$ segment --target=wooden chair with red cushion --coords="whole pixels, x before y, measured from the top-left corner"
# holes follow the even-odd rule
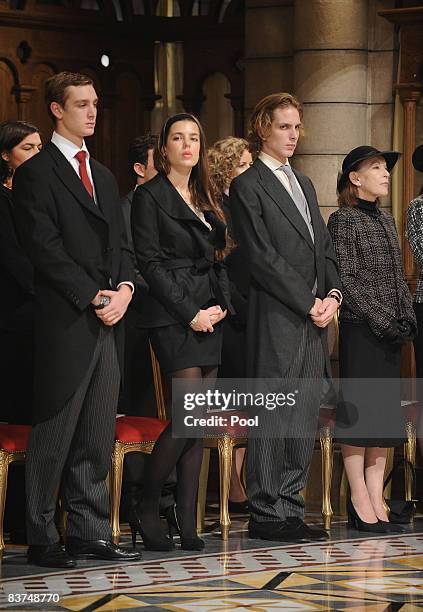
[[[155,387],[158,418],[150,417],[124,416],[116,419],[115,441],[112,456],[110,478],[111,514],[112,536],[114,542],[118,544],[120,536],[119,511],[120,506],[124,458],[125,454],[138,451],[148,454],[152,452],[155,443],[168,423],[165,417],[165,404],[162,386],[155,381],[160,375],[159,366],[150,346]]]
[[[0,424],[0,552],[4,549],[3,525],[7,488],[8,470],[10,463],[17,461],[25,461],[31,427],[27,425]]]

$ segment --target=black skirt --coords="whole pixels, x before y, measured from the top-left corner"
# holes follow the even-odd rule
[[[163,373],[166,374],[191,367],[219,366],[221,362],[223,321],[214,326],[214,332],[194,332],[189,325],[176,324],[149,329],[151,343]]]
[[[341,322],[339,343],[340,387],[340,400],[337,407],[337,419],[335,433],[336,440],[341,443],[359,447],[395,447],[405,442],[405,421],[401,407],[400,363],[401,349],[375,336],[366,323],[353,323]]]

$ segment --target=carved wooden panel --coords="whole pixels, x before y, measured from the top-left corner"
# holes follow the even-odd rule
[[[18,110],[15,98],[12,92],[14,85],[14,78],[11,69],[7,63],[0,58],[0,93],[1,91],[0,100],[0,121],[4,121],[8,119],[18,119]]]
[[[45,102],[44,91],[44,85],[46,80],[55,73],[53,67],[47,64],[41,63],[35,66],[33,70],[31,84],[36,88],[29,103],[29,111],[28,116],[32,122],[35,122],[41,133],[43,142],[47,142],[50,138],[53,128],[53,124],[48,114]]]

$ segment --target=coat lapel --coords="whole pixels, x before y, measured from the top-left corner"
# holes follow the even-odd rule
[[[260,181],[263,188],[276,204],[281,211],[287,218],[311,248],[314,250],[314,245],[308,229],[295,203],[288,192],[270,169],[258,158],[254,163],[258,170],[260,177]]]
[[[44,148],[52,157],[55,163],[54,169],[59,179],[74,196],[82,206],[83,206],[93,214],[104,221],[106,221],[105,217],[99,208],[90,197],[82,182],[77,175],[75,171],[57,147],[53,143],[49,142]],[[96,191],[97,193],[97,185],[95,185]]]
[[[167,214],[176,219],[183,221],[194,223],[208,231],[205,225],[183,200],[177,191],[166,177],[159,174],[156,178],[141,187],[150,190],[150,193],[157,203]]]
[[[107,189],[106,185],[106,181],[103,180],[103,173],[101,165],[94,160],[90,160],[91,171],[93,178],[95,193],[100,207],[100,211],[108,222],[110,222],[112,215],[112,209],[113,203],[110,197],[110,190]],[[97,204],[94,208],[98,208]]]
[[[318,229],[320,225],[320,212],[317,200],[314,192],[311,188],[309,181],[304,180],[304,176],[293,169],[295,175],[299,183],[308,203],[311,216],[312,224],[314,232],[315,248],[318,245],[316,244],[320,237],[320,233]]]

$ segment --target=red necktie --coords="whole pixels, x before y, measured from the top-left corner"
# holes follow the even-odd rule
[[[83,184],[91,198],[93,198],[93,186],[88,175],[86,163],[86,158],[87,154],[86,151],[80,150],[75,156],[79,164],[79,174]]]

